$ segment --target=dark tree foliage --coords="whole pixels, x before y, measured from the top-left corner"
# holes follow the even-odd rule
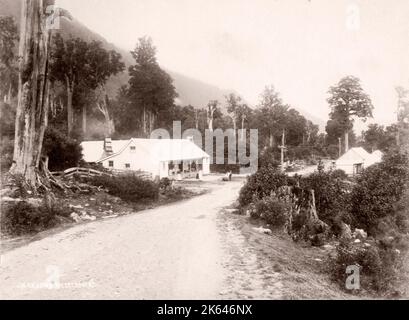
[[[397,216],[398,212],[396,206],[401,200],[408,186],[409,171],[408,170],[409,164],[407,155],[397,151],[394,151],[384,156],[383,161],[366,169],[361,176],[357,179],[357,183],[352,192],[351,197],[351,212],[355,226],[366,229],[369,233],[376,234],[378,231],[379,223],[385,218],[389,223],[396,224],[397,220],[402,218]]]
[[[142,37],[139,41],[134,51],[131,52],[136,64],[129,68],[129,86],[127,90],[127,96],[129,100],[128,108],[126,113],[120,115],[119,123],[123,121],[125,117],[132,118],[124,121],[126,123],[133,124],[132,127],[127,128],[129,132],[136,131],[138,123],[142,125],[142,131],[144,135],[148,135],[154,128],[158,118],[172,107],[177,94],[173,83],[173,79],[158,64],[156,58],[156,48],[154,47],[150,38]]]
[[[370,97],[364,92],[359,79],[353,76],[346,76],[339,81],[337,85],[330,88],[329,92],[330,96],[327,100],[331,109],[330,118],[326,128],[328,134],[332,140],[342,137],[341,133],[343,133],[345,137],[345,143],[346,149],[349,149],[349,134],[353,129],[354,118],[358,118],[366,121],[367,117],[372,117],[373,106]],[[330,143],[338,143],[338,141],[330,141]]]
[[[58,171],[77,166],[80,162],[82,157],[82,149],[78,141],[67,136],[65,133],[58,129],[53,127],[48,127],[45,133],[43,145],[43,154],[49,157],[49,167],[50,171]]]
[[[121,55],[113,50],[108,51],[103,48],[102,42],[98,41],[87,42],[80,38],[74,38],[64,39],[58,32],[53,39],[53,46],[50,59],[50,75],[51,81],[60,83],[65,87],[67,98],[66,102],[67,113],[68,133],[71,134],[74,123],[74,110],[81,107],[86,108],[87,104],[79,105],[77,102],[87,100],[80,95],[92,95],[94,90],[103,87],[110,77],[119,73],[125,69],[125,65],[121,60]]]
[[[364,146],[367,150],[371,152],[375,150],[380,150],[386,152],[391,149],[397,148],[397,141],[396,137],[398,129],[396,125],[392,125],[385,128],[383,126],[376,124],[370,124],[367,130],[362,133]]]
[[[0,98],[3,99],[5,95],[10,101],[11,95],[15,95],[17,90],[18,84],[18,74],[16,56],[16,46],[18,38],[18,34],[17,25],[13,17],[4,16],[0,16]]]
[[[239,200],[240,205],[243,207],[251,203],[255,199],[261,199],[266,196],[270,196],[271,192],[276,191],[279,187],[284,186],[288,184],[288,176],[280,171],[278,168],[271,164],[261,167],[256,173],[252,175],[247,179],[247,183],[244,185],[240,191]]]
[[[307,190],[314,190],[317,210],[319,218],[330,225],[333,225],[336,221],[345,220],[349,220],[347,213],[348,211],[348,203],[349,199],[348,197],[349,189],[348,185],[344,181],[346,177],[345,173],[342,171],[328,171],[320,170],[306,177],[300,178],[300,187]]]

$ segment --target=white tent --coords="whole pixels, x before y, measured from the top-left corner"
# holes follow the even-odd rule
[[[383,154],[380,150],[375,151],[371,154],[361,147],[356,148],[352,148],[349,150],[338,159],[335,161],[336,169],[340,169],[344,171],[349,175],[359,174],[363,169],[381,161]]]

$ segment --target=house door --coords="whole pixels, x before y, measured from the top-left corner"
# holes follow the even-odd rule
[[[354,164],[353,173],[355,175],[360,174],[362,172],[363,168],[363,164],[361,163],[359,164]]]

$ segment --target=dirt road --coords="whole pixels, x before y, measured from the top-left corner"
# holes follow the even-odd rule
[[[217,214],[221,208],[232,203],[237,197],[242,180],[225,183],[213,183],[209,193],[189,200],[119,218],[80,225],[6,253],[1,256],[0,278],[0,299],[40,299],[44,298],[59,299],[67,298],[84,299],[218,299],[228,275],[222,265],[223,257],[223,240],[217,228]]]

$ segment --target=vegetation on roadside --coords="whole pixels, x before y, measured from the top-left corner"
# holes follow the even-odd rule
[[[62,207],[58,204],[47,197],[43,199],[27,199],[15,202],[1,202],[1,232],[4,234],[18,236],[37,233],[56,226],[65,221],[69,221],[70,210],[66,207]]]
[[[159,184],[149,180],[145,180],[141,178],[134,174],[123,174],[125,175],[113,176],[104,175],[93,177],[88,182],[96,186],[105,188],[110,195],[116,196],[126,201],[136,202],[145,200],[154,200],[158,199],[159,193]]]
[[[253,218],[262,218],[271,227],[284,229],[296,240],[300,239],[309,240],[311,244],[320,246],[330,242],[338,242],[335,254],[329,257],[327,270],[331,275],[332,279],[344,287],[347,276],[346,267],[352,265],[359,265],[362,289],[380,294],[397,294],[394,290],[403,277],[403,261],[408,250],[409,241],[407,233],[409,217],[408,206],[409,200],[408,193],[409,170],[407,153],[392,150],[384,156],[383,161],[364,170],[362,174],[354,178],[348,178],[341,170],[325,171],[318,165],[318,171],[306,177],[288,177],[271,164],[261,168],[247,180],[240,192],[239,203],[242,212],[246,212]],[[312,189],[314,197],[309,196]],[[298,235],[304,235],[301,239]]]

